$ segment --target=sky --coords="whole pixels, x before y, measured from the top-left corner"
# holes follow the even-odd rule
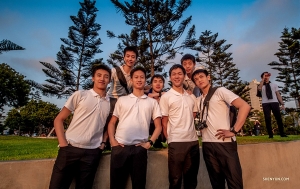
[[[274,80],[278,73],[267,64],[273,61],[278,61],[277,57],[273,55],[278,51],[281,33],[285,27],[290,28],[300,28],[300,0],[193,0],[191,6],[187,9],[183,15],[183,20],[192,14],[192,21],[188,28],[194,24],[196,27],[196,37],[199,37],[204,30],[209,30],[213,33],[218,33],[218,40],[225,39],[227,44],[232,44],[228,51],[232,53],[233,61],[241,71],[240,71],[241,80],[250,82],[254,79],[260,80],[260,74],[264,71],[272,72],[271,81],[282,85]],[[26,76],[26,79],[34,80],[39,83],[44,83],[46,78],[42,71],[43,67],[39,62],[41,61],[50,63],[55,65],[56,55],[60,49],[62,42],[59,38],[67,38],[68,34],[68,29],[73,23],[69,17],[72,15],[76,16],[80,7],[79,0],[0,0],[0,40],[7,39],[27,49],[26,50],[5,52],[0,55],[0,63],[6,63],[20,73]],[[106,34],[107,30],[113,31],[116,35],[123,33],[129,33],[131,27],[125,24],[125,20],[121,13],[117,12],[110,0],[98,0],[95,5],[98,9],[96,22],[102,26],[99,35],[103,43],[100,48],[103,52],[95,56],[95,58],[102,58],[105,62],[111,53],[115,51],[119,42],[117,39],[109,39]],[[47,98],[43,96],[43,100],[53,103],[62,109],[66,99]],[[179,55],[171,62],[180,63],[181,55]],[[290,102],[285,105],[291,107],[295,107],[295,102]],[[184,50],[187,53],[195,54],[195,51]]]

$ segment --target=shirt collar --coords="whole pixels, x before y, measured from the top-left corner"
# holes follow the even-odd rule
[[[91,92],[94,97],[101,96],[97,93],[92,89],[88,90]],[[104,97],[106,101],[109,101],[110,99],[106,93],[106,96]]]
[[[132,98],[143,98],[144,99],[148,97],[146,94],[145,96],[145,94],[140,97],[135,96],[132,92],[131,94],[128,95]]]
[[[186,91],[185,89],[183,94],[182,94],[176,91],[175,91],[172,87],[169,91],[176,95],[176,96],[189,95]]]

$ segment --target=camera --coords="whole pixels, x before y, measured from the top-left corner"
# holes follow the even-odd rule
[[[269,77],[271,76],[271,73],[266,73],[266,76]]]
[[[199,130],[201,130],[208,127],[206,123],[206,121],[201,121],[203,122],[198,122],[197,126],[196,124],[196,129]]]

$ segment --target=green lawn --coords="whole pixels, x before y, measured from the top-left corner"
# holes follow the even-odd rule
[[[43,159],[52,158],[56,158],[58,150],[57,144],[58,145],[57,139],[37,138],[24,137],[16,136],[0,136],[0,161],[17,160]],[[269,139],[268,136],[251,136],[237,137],[238,144],[249,144],[258,143],[279,142],[292,141],[296,140],[300,140],[300,135],[288,135],[290,137],[282,138],[276,134],[273,139]],[[152,150],[160,150],[156,149],[152,148]],[[165,148],[168,145],[164,144]]]

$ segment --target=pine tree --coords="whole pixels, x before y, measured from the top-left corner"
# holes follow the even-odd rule
[[[192,17],[190,16],[179,23],[183,13],[191,4],[191,0],[182,0],[178,1],[174,0],[145,0],[141,1],[137,0],[133,0],[131,4],[127,2],[123,4],[116,0],[110,0],[115,5],[116,9],[124,15],[126,24],[134,27],[131,31],[130,35],[124,34],[117,36],[123,43],[118,45],[118,50],[110,57],[112,62],[117,57],[123,57],[121,51],[124,46],[130,45],[134,45],[138,46],[140,57],[137,61],[148,70],[152,76],[155,71],[162,71],[163,67],[167,64],[167,60],[173,59],[180,46],[176,47],[176,43],[183,33],[185,29],[190,22]],[[108,30],[108,37],[116,37],[114,33]]]
[[[68,38],[61,38],[62,43],[60,50],[57,54],[57,61],[55,61],[58,67],[46,62],[39,62],[45,67],[43,70],[47,77],[47,84],[39,84],[32,81],[32,85],[41,90],[42,90],[43,94],[49,96],[55,96],[58,98],[70,96],[74,91],[78,90],[82,87],[84,89],[91,87],[91,81],[88,79],[91,75],[91,68],[94,64],[102,63],[102,59],[93,59],[96,53],[101,53],[102,51],[98,48],[102,43],[100,38],[98,36],[98,32],[101,28],[100,24],[96,23],[96,13],[98,10],[95,6],[96,1],[84,0],[84,2],[80,2],[81,7],[78,12],[77,16],[69,16],[75,25],[70,26],[69,29]]]
[[[26,49],[8,40],[3,40],[1,41],[0,42],[0,53],[1,55],[3,51],[4,52],[14,50],[24,50]]]
[[[211,82],[212,86],[221,86],[225,87],[233,92],[238,95],[246,101],[249,101],[249,94],[246,92],[250,90],[247,86],[249,84],[240,80],[239,74],[239,70],[233,62],[232,53],[227,52],[232,44],[226,44],[226,39],[217,40],[218,33],[212,34],[212,32],[208,30],[202,32],[199,38],[195,38],[195,31],[192,27],[183,43],[186,49],[187,48],[197,51],[196,57],[196,61],[206,68],[210,74],[211,78]]]
[[[276,81],[284,83],[284,85],[280,91],[284,94],[283,97],[286,101],[290,101],[290,97],[296,100],[296,104],[299,109],[300,102],[300,96],[299,92],[300,88],[300,29],[292,28],[290,32],[288,28],[284,28],[282,33],[281,40],[279,43],[279,50],[274,54],[278,57],[279,61],[274,61],[268,64],[275,70],[279,71]]]

